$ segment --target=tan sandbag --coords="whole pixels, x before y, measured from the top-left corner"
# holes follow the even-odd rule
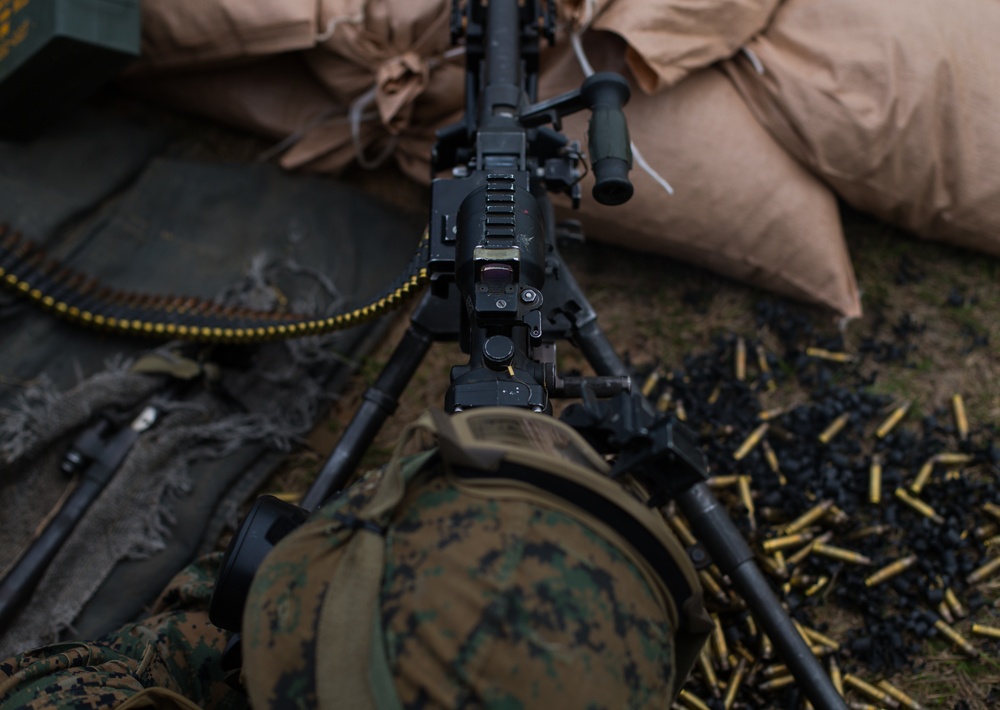
[[[760,75],[745,57],[725,63],[726,69],[755,114],[784,147],[814,171],[850,204],[926,237],[1000,255],[1000,70],[1000,2],[976,0],[837,0],[785,0],[767,31],[748,46],[764,71]]]
[[[647,93],[653,93],[675,84],[692,72],[734,55],[747,41],[765,28],[779,0],[600,0],[596,2],[584,0],[570,0],[563,4],[562,13],[578,25],[590,23],[589,28],[614,32],[627,41],[626,62],[641,89]]]
[[[317,40],[317,0],[145,0],[142,4],[142,39],[141,64],[152,67],[174,67],[199,65],[245,57],[257,57],[313,47]]]
[[[671,183],[676,193],[671,196],[647,174],[636,167],[631,173],[636,195],[623,207],[603,207],[591,198],[588,178],[580,213],[587,234],[599,240],[642,251],[654,252],[706,267],[718,273],[801,300],[822,304],[845,316],[859,317],[861,310],[856,281],[844,241],[836,201],[831,192],[785,153],[754,119],[725,75],[713,68],[695,74],[665,92],[650,97],[634,90],[626,111],[632,138],[652,167]],[[578,85],[584,78],[571,51],[560,51],[542,75],[544,95],[554,95]],[[585,45],[594,69],[615,69],[623,54],[613,37],[597,35]],[[578,114],[565,121],[566,134],[586,144],[586,117]]]

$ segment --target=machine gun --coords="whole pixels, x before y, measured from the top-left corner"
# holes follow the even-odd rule
[[[267,497],[258,501],[230,546],[213,602],[213,621],[224,628],[239,629],[246,589],[258,565],[275,543],[348,483],[362,457],[435,340],[457,340],[469,362],[453,368],[444,406],[449,413],[487,406],[517,407],[551,414],[553,397],[582,397],[583,404],[570,407],[565,418],[599,449],[618,455],[613,475],[637,476],[652,494],[651,505],[675,500],[714,562],[731,581],[816,708],[847,707],[753,562],[750,548],[706,485],[707,471],[693,434],[680,423],[657,415],[638,393],[632,393],[628,369],[598,325],[596,315],[561,258],[556,243],[556,223],[548,192],[567,194],[575,204],[581,200],[582,150],[559,132],[561,117],[585,109],[590,110],[589,151],[594,177],[593,197],[606,205],[622,204],[632,196],[630,144],[622,108],[629,98],[629,84],[617,74],[592,74],[580,89],[540,103],[536,98],[540,40],[555,35],[554,4],[536,0],[454,3],[451,25],[454,40],[466,36],[466,111],[463,121],[439,132],[432,159],[433,170],[452,174],[433,181],[425,254],[430,286],[413,312],[409,327],[298,508]],[[563,377],[556,371],[555,342],[568,340],[580,348],[597,377]]]

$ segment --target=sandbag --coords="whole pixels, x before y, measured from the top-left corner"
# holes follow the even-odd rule
[[[149,67],[185,67],[246,57],[264,56],[308,48],[315,44],[318,30],[317,25],[316,0],[283,0],[271,2],[247,2],[243,0],[151,0],[142,3],[142,44],[140,64]]]
[[[734,55],[747,41],[766,27],[779,0],[613,0],[568,0],[561,5],[563,15],[576,25],[615,33],[627,41],[625,60],[639,87],[646,93],[653,93],[677,83],[692,72]]]
[[[785,0],[767,31],[747,45],[763,70],[760,74],[745,56],[727,62],[724,67],[758,119],[786,150],[811,168],[851,205],[926,237],[1000,255],[1000,126],[995,119],[1000,113],[1000,2],[975,0],[838,0]]]
[[[729,81],[716,69],[704,69],[671,89],[651,97],[634,90],[625,111],[633,140],[649,163],[674,186],[673,197],[640,168],[631,171],[636,194],[625,207],[604,207],[586,195],[579,215],[588,234],[597,240],[680,259],[790,297],[823,305],[847,317],[860,316],[861,308],[856,281],[844,240],[836,201],[831,192],[792,159],[756,122]],[[551,96],[579,85],[584,77],[571,50],[556,48],[545,67],[542,80],[543,95]],[[594,68],[620,71],[623,54],[614,37],[597,32],[585,46]],[[563,123],[567,135],[585,143],[587,116],[578,113]]]

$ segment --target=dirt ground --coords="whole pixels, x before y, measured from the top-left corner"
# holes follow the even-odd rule
[[[808,326],[814,343],[838,343],[836,350],[853,356],[848,375],[832,365],[836,381],[854,387],[891,402],[912,402],[902,427],[917,430],[927,416],[952,422],[952,396],[961,393],[970,425],[982,442],[993,441],[1000,418],[1000,260],[924,241],[844,207],[843,214],[846,235],[859,280],[865,315],[845,323],[816,308],[783,302],[769,294],[665,258],[625,251],[591,240],[563,251],[566,259],[594,307],[609,338],[639,373],[683,368],[686,356],[708,352],[721,341],[740,336],[776,355],[778,369],[787,376],[774,392],[761,387],[758,398],[763,408],[807,403],[811,393],[793,377],[794,363],[781,361],[780,322],[783,317]],[[888,679],[930,707],[987,708],[999,702],[993,690],[1000,682],[997,646],[987,643],[984,654],[972,660],[939,636],[922,642],[906,668],[872,670],[859,660],[851,666],[855,674],[871,680]],[[306,487],[353,413],[363,392],[384,365],[407,324],[405,313],[396,321],[382,345],[358,366],[358,375],[325,422],[312,435],[308,448],[290,459],[289,464],[270,484],[271,490],[301,491]],[[427,407],[442,404],[450,366],[465,361],[455,344],[436,343],[406,391],[397,410],[364,458],[364,465],[377,466],[388,458],[400,429]],[[403,181],[392,171],[352,174],[347,178],[405,210],[426,205],[427,191]],[[817,622],[832,635],[857,630],[861,617],[840,606],[832,595],[812,608]],[[989,602],[956,626],[968,639],[972,622],[1000,626],[998,583],[980,585]],[[568,344],[560,348],[561,370],[588,368]],[[974,475],[996,481],[997,468],[978,466]],[[781,707],[777,696],[751,707]],[[775,304],[784,304],[784,315],[774,315]],[[694,679],[688,685],[697,693],[701,687]],[[855,692],[848,696],[859,702],[864,698]],[[742,510],[734,498],[734,516]]]

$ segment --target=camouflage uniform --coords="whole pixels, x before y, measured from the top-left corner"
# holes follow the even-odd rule
[[[115,633],[92,642],[71,642],[59,643],[22,653],[0,663],[0,705],[4,708],[63,708],[78,710],[116,707],[183,708],[213,707],[222,710],[247,706],[245,697],[225,684],[218,661],[229,635],[209,623],[207,611],[221,554],[198,560],[176,576],[154,605],[151,616],[138,623],[126,625]]]
[[[404,463],[406,486],[386,472],[372,473],[281,541],[258,570],[247,600],[243,624],[243,682],[252,707],[389,708],[393,709],[486,707],[504,709],[531,707],[639,708],[669,707],[677,684],[674,648],[677,611],[614,534],[555,501],[549,506],[505,483],[498,488],[466,486],[447,473],[438,452],[431,450]],[[204,562],[183,574],[159,600],[152,618],[93,644],[60,644],[18,656],[0,665],[0,701],[14,707],[96,707],[229,708],[246,704],[246,698],[225,685],[218,661],[228,636],[209,625],[206,612],[215,569]],[[387,495],[399,502],[374,513]]]

